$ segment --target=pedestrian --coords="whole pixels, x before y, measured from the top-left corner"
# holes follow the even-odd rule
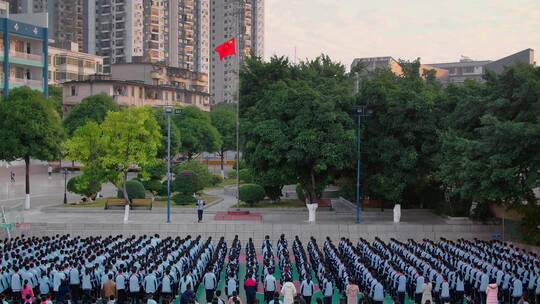
[[[253,274],[251,273],[247,274],[247,278],[244,283],[244,289],[246,294],[246,298],[247,304],[253,304],[255,303],[257,288],[257,283],[253,277],[252,278]]]
[[[217,279],[215,275],[212,271],[212,267],[208,267],[207,273],[206,273],[203,278],[204,288],[205,286],[206,299],[207,303],[211,302],[214,296],[214,293],[217,286]]]
[[[359,287],[357,286],[353,280],[351,280],[347,287],[346,291],[347,297],[347,303],[350,304],[356,304],[357,302],[357,298],[359,291]]]
[[[241,299],[237,296],[237,292],[235,290],[232,295],[228,300],[227,304],[242,304],[242,303]]]
[[[34,293],[31,286],[28,281],[29,280],[25,280],[24,283],[21,293],[23,301],[24,304],[29,304],[33,302],[34,297]]]
[[[426,303],[427,301],[431,302],[433,301],[432,294],[432,283],[428,280],[430,279],[426,279],[424,283],[421,301],[421,303]]]
[[[487,304],[498,304],[498,287],[495,281],[493,279],[488,286],[487,291],[486,289],[487,297]]]
[[[53,169],[51,165],[49,165],[47,169],[48,177],[48,179],[51,179],[52,175]]]
[[[302,281],[301,286],[301,290],[300,292],[306,303],[307,304],[311,304],[311,299],[313,295],[314,291],[314,285],[309,275],[308,275],[305,280]]]
[[[294,284],[292,283],[290,278],[287,278],[281,289],[281,293],[283,296],[283,300],[284,304],[292,304],[294,301],[294,297],[296,294],[296,288]]]
[[[203,218],[203,214],[205,203],[205,201],[201,198],[199,197],[197,200],[196,206],[198,218],[198,223],[202,222]]]
[[[15,173],[14,171],[10,171],[10,179],[12,184],[15,183]]]

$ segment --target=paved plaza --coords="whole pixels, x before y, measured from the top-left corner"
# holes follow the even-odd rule
[[[333,210],[321,210],[317,212],[317,224],[307,224],[307,211],[302,208],[295,208],[278,210],[266,209],[254,209],[250,211],[261,213],[262,221],[226,221],[214,219],[216,213],[236,209],[236,198],[219,189],[208,190],[207,193],[222,198],[219,202],[206,208],[203,223],[197,223],[196,212],[193,208],[172,208],[171,223],[166,224],[166,208],[155,208],[151,211],[143,210],[131,210],[129,224],[123,224],[123,211],[88,208],[66,208],[62,206],[64,189],[64,175],[55,172],[50,180],[47,176],[47,168],[45,164],[36,164],[31,167],[31,185],[32,209],[27,211],[19,211],[24,198],[24,167],[0,168],[0,203],[8,210],[12,210],[24,224],[18,226],[14,234],[45,235],[67,232],[80,235],[141,234],[156,233],[171,236],[188,233],[219,237],[223,235],[230,240],[237,234],[243,241],[251,237],[261,241],[266,234],[276,237],[283,233],[292,238],[297,235],[306,240],[309,236],[321,237],[330,236],[336,238],[341,236],[354,238],[363,237],[372,239],[376,236],[386,239],[394,237],[401,239],[414,238],[436,238],[440,237],[457,238],[479,238],[490,239],[504,234],[499,225],[489,225],[473,224],[467,220],[452,221],[426,210],[403,210],[401,223],[397,224],[392,223],[392,210],[367,210],[362,213],[362,225],[355,224],[355,209],[350,203],[339,200],[332,200]],[[104,196],[115,195],[115,189],[110,185],[104,185]],[[16,181],[13,185],[9,181],[9,173],[12,169],[16,174]],[[77,195],[68,194],[68,201],[74,201],[80,199]]]

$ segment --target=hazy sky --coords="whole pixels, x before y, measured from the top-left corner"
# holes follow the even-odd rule
[[[323,52],[349,67],[353,59],[357,57],[390,56],[403,59],[413,59],[420,57],[423,63],[458,61],[462,54],[478,60],[496,59],[527,48],[534,48],[537,62],[540,51],[540,0],[266,0],[265,56],[269,57],[275,54],[289,56],[293,61],[295,46],[298,59],[312,58]]]

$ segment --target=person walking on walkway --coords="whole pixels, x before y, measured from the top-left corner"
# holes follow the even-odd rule
[[[202,222],[203,218],[203,214],[205,203],[203,199],[199,197],[197,200],[196,206],[198,218],[198,223]]]

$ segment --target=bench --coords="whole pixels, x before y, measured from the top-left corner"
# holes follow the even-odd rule
[[[133,199],[131,202],[131,208],[133,209],[139,207],[143,207],[149,209],[147,210],[151,210],[152,208],[152,199]]]
[[[122,209],[125,205],[125,201],[124,199],[112,198],[108,198],[110,199],[106,199],[104,210],[110,209],[110,207],[122,207]]]
[[[318,200],[318,208],[320,209],[324,209],[333,210],[331,202],[331,199],[324,199],[322,198]]]

